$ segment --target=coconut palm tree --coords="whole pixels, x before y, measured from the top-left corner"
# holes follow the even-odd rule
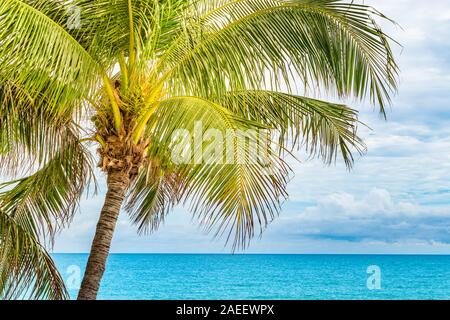
[[[374,18],[386,19],[381,13],[368,6],[334,0],[2,0],[0,4],[0,176],[13,181],[2,183],[0,198],[0,298],[64,299],[68,297],[64,284],[48,252],[58,231],[70,224],[83,194],[91,194],[87,188],[96,185],[95,177],[101,171],[106,177],[107,190],[78,298],[96,299],[119,213],[124,207],[140,233],[154,232],[175,205],[185,204],[205,228],[219,236],[224,234],[234,249],[245,247],[254,234],[263,230],[278,213],[287,196],[286,187],[291,171],[285,160],[297,148],[330,164],[339,155],[351,167],[354,153],[364,151],[364,144],[357,135],[358,112],[345,105],[308,98],[319,91],[341,98],[366,98],[383,113],[396,89],[397,68],[390,46],[391,41],[376,24]],[[211,153],[214,161],[190,161],[210,146],[207,138],[191,144],[190,134],[205,133],[211,129],[230,132],[232,149]],[[253,134],[247,135],[243,144],[239,133],[263,131],[268,143],[264,161],[253,155],[250,145],[263,139]],[[175,161],[173,155],[177,149],[185,161]],[[173,136],[181,129],[188,138]],[[232,161],[222,161],[226,153]]]

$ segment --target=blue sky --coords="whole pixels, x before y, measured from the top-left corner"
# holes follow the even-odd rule
[[[290,197],[281,214],[268,228],[261,238],[255,238],[247,252],[298,253],[450,253],[450,2],[446,0],[433,0],[432,4],[417,0],[364,0],[398,22],[401,27],[388,25],[384,28],[404,46],[395,48],[401,68],[400,89],[388,114],[388,123],[381,119],[371,106],[360,102],[350,104],[361,110],[361,120],[373,128],[359,130],[368,145],[368,153],[363,157],[357,159],[353,170],[349,173],[341,162],[331,167],[324,166],[320,161],[292,162],[295,176],[289,187]],[[112,252],[230,252],[230,248],[224,248],[224,239],[213,240],[212,236],[204,233],[186,210],[178,207],[168,218],[164,226],[155,234],[148,236],[139,236],[124,212],[120,217],[112,248]],[[68,230],[63,231],[56,241],[55,252],[88,252],[104,195],[104,184],[101,184],[101,191],[98,197],[83,201],[79,213]]]

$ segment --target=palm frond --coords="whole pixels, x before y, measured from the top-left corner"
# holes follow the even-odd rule
[[[67,145],[79,139],[79,132],[73,122],[73,106],[55,113],[47,109],[47,100],[43,96],[33,100],[23,88],[9,82],[5,82],[0,87],[0,175],[18,175],[29,171],[44,164]]]
[[[63,280],[50,256],[45,249],[39,242],[38,238],[20,225],[20,224],[0,207],[0,299],[47,299],[56,300],[67,299],[68,295]]]
[[[93,177],[91,160],[87,150],[77,142],[69,145],[59,152],[39,170],[27,177],[0,184],[0,207],[3,213],[13,220],[24,230],[37,239],[41,236],[45,237],[49,236],[49,240],[53,240],[56,231],[70,222],[78,206],[78,202],[85,189]]]
[[[246,89],[269,89],[277,91],[283,86],[294,87],[303,86],[310,89],[323,88],[342,97],[353,96],[363,98],[369,93],[372,102],[379,105],[382,113],[396,87],[397,66],[394,61],[388,38],[375,23],[374,16],[386,18],[370,7],[336,0],[240,0],[236,1],[214,1],[207,7],[206,14],[191,8],[192,23],[188,25],[187,32],[180,36],[163,57],[160,64],[163,71],[169,79],[168,87],[178,94],[184,95],[191,94],[208,97],[230,91]],[[301,83],[295,85],[295,78],[301,78]]]
[[[136,0],[131,1],[132,7],[132,12],[129,12],[129,0],[101,0],[97,1],[79,0],[75,0],[73,4],[78,7],[83,14],[82,26],[83,34],[79,35],[85,43],[88,43],[91,50],[98,50],[94,56],[104,56],[111,61],[111,58],[117,58],[120,52],[125,52],[128,56],[131,35],[130,22],[130,14],[133,22],[132,26],[135,33],[133,36],[139,37],[139,33],[148,33],[150,25],[149,16],[151,15],[154,5],[152,1]]]
[[[149,157],[160,161],[176,171],[183,180],[182,194],[184,201],[209,231],[216,229],[216,237],[228,233],[228,241],[233,240],[233,248],[244,247],[248,244],[248,240],[254,235],[255,226],[259,225],[261,230],[278,214],[282,201],[287,197],[286,188],[290,171],[288,166],[277,153],[270,150],[265,150],[264,160],[248,145],[256,146],[261,143],[255,131],[266,127],[235,115],[229,110],[215,102],[196,97],[175,97],[163,101],[150,122],[153,126],[149,135],[152,139],[149,148]],[[217,153],[214,149],[214,143],[198,137],[192,141],[192,134],[207,134],[210,129],[222,134],[221,138],[230,142],[230,148],[220,149]],[[202,158],[202,152],[208,150],[208,159]],[[175,132],[183,127],[181,134],[188,135],[180,137]],[[178,151],[182,154],[182,161],[177,160]],[[221,142],[214,139],[215,144]],[[197,127],[200,122],[202,127]]]
[[[61,25],[45,14],[54,7],[54,1],[40,0],[27,1],[17,0],[5,0],[0,3],[0,79],[6,79],[13,83],[20,85],[32,98],[44,95],[47,99],[50,108],[64,108],[66,103],[61,103],[62,97],[65,102],[70,102],[74,99],[78,99],[92,90],[98,78],[99,72],[99,65],[80,43]]]
[[[281,153],[285,148],[303,146],[313,156],[317,154],[328,164],[334,161],[340,152],[347,166],[351,167],[354,159],[352,154],[354,150],[360,154],[365,151],[365,146],[362,140],[357,136],[358,118],[358,112],[344,105],[289,94],[270,91],[259,91],[245,90],[247,91],[230,92],[218,99],[219,103],[241,117],[260,123],[279,131],[279,147]]]
[[[267,226],[280,212],[283,201],[287,199],[286,185],[289,179],[290,167],[273,153],[270,158],[270,164],[255,163],[248,161],[243,163],[225,164],[206,164],[186,167],[184,171],[187,186],[184,194],[191,209],[200,219],[208,231],[216,229],[215,236],[221,236],[227,234],[227,243],[232,242],[233,249],[245,248],[254,235],[258,225],[261,233]],[[237,152],[246,152],[244,149]]]
[[[180,191],[182,190],[183,182],[177,173],[173,172],[166,172],[155,163],[149,162],[133,184],[130,189],[125,208],[128,212],[133,222],[138,228],[139,233],[150,233],[156,231],[163,222],[174,206],[178,204],[181,200],[181,196]]]
[[[73,115],[77,106],[73,105],[57,112],[47,109],[48,101],[45,97],[41,96],[35,99],[31,98],[23,88],[10,82],[6,82],[0,85],[0,175],[20,175],[41,166],[47,162],[66,146],[78,141],[80,133],[73,120]]]
[[[141,58],[138,62],[143,63],[160,55],[178,34],[181,27],[182,9],[188,1],[182,0],[167,0],[159,1],[137,0],[100,0],[96,1],[80,0],[74,0],[69,4],[62,5],[66,9],[72,6],[78,8],[82,14],[81,27],[69,32],[99,61],[110,62],[122,53],[129,58],[130,42],[134,43],[133,47],[139,50]],[[63,15],[61,10],[55,17]],[[130,25],[130,15],[132,23]]]

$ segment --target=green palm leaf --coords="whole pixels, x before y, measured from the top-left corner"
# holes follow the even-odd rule
[[[181,200],[181,192],[183,184],[182,180],[178,174],[173,172],[166,172],[155,163],[149,163],[144,171],[140,175],[130,189],[131,190],[125,208],[129,213],[133,223],[137,226],[140,233],[150,233],[156,231],[169,213]]]
[[[0,194],[0,297],[7,298],[60,299],[67,298],[67,293],[63,282],[52,260],[41,243],[42,239],[53,240],[55,233],[70,222],[78,206],[78,201],[92,176],[91,164],[84,148],[78,144],[73,144],[67,147],[51,160],[41,169],[32,175],[21,179],[0,185],[0,189],[5,189]]]
[[[342,97],[352,95],[362,98],[369,92],[372,102],[379,104],[383,113],[385,104],[390,98],[391,89],[396,87],[396,78],[397,68],[386,36],[376,24],[371,16],[380,14],[368,6],[343,3],[335,0],[312,1],[308,0],[242,0],[238,1],[213,1],[204,14],[193,12],[195,22],[189,26],[189,30],[195,30],[196,39],[192,37],[192,32],[182,35],[163,58],[161,65],[171,67],[166,72],[176,90],[176,82],[184,83],[181,94],[191,93],[202,95],[220,94],[227,90],[239,90],[247,88],[259,89],[269,87],[275,90],[292,82],[292,77],[300,77],[302,85],[313,89],[320,85]]]
[[[263,227],[278,214],[281,201],[286,195],[285,188],[289,169],[279,155],[285,153],[287,145],[304,145],[311,154],[318,154],[328,163],[334,160],[339,151],[349,167],[353,161],[352,150],[363,151],[364,147],[360,139],[356,136],[357,112],[345,106],[303,97],[268,91],[243,91],[241,92],[230,92],[215,102],[195,97],[181,97],[169,99],[162,103],[150,123],[154,123],[155,129],[148,134],[155,140],[150,146],[150,158],[161,156],[166,165],[164,169],[152,162],[147,166],[149,174],[141,175],[133,189],[135,199],[128,204],[128,209],[133,212],[133,220],[138,223],[141,230],[148,226],[154,230],[179,198],[179,190],[165,186],[163,192],[158,192],[165,181],[164,170],[174,170],[183,177],[182,195],[186,203],[191,203],[191,209],[200,215],[202,221],[210,226],[219,225],[217,235],[227,229],[235,232],[235,246],[244,245],[253,234],[256,220]],[[278,151],[270,154],[272,166],[251,162],[251,158],[237,164],[224,164],[220,154],[209,163],[193,163],[198,154],[194,149],[187,163],[169,166],[170,160],[166,156],[178,147],[174,144],[174,132],[182,127],[192,135],[195,129],[195,123],[202,123],[203,134],[212,128],[224,132],[229,129],[242,130],[268,128],[281,130],[281,136],[277,146]],[[234,151],[245,153],[248,151],[243,149]],[[234,155],[232,159],[237,159],[238,155]],[[153,170],[160,170],[157,175]],[[168,206],[161,205],[168,202]],[[207,143],[201,146],[207,147]]]
[[[69,298],[63,281],[53,261],[45,249],[39,242],[35,235],[31,234],[0,208],[0,299],[22,299],[26,298],[37,299],[46,299],[59,300]]]
[[[256,123],[237,116],[217,103],[196,97],[175,97],[163,101],[151,120],[156,125],[150,134],[153,138],[149,147],[149,157],[160,161],[169,170],[173,170],[182,178],[181,195],[192,211],[209,230],[217,226],[216,235],[228,233],[230,241],[233,234],[234,247],[245,246],[254,233],[255,225],[259,224],[261,230],[278,214],[282,200],[287,196],[285,188],[288,180],[289,168],[277,154],[269,150],[265,161],[248,152],[248,145],[260,143],[251,131],[266,128]],[[186,145],[177,141],[175,131],[181,128],[191,135],[198,130],[198,122],[202,125],[201,133],[206,135],[209,129],[221,131],[224,139],[232,139],[233,149],[209,153],[209,158],[203,159],[201,153],[211,147],[210,142],[202,141],[200,146],[191,141],[189,136],[188,146],[192,148],[188,158],[181,154],[183,162],[174,164],[175,158],[167,158],[179,151],[185,150]],[[141,203],[140,208],[151,207],[149,202]],[[173,198],[177,193],[170,193]],[[153,197],[146,200],[153,201]],[[231,159],[230,163],[225,159]]]
[[[54,8],[53,1],[35,1],[5,0],[0,3],[0,41],[2,45],[0,51],[0,79],[6,79],[21,86],[33,98],[44,95],[51,107],[64,107],[64,103],[60,103],[63,96],[63,102],[70,102],[74,99],[78,99],[91,90],[98,75],[98,64],[86,50],[67,32],[65,28],[45,14],[49,7]]]
[[[8,81],[0,85],[0,174],[8,175],[24,173],[28,171],[42,166],[68,145],[78,141],[79,130],[73,120],[73,115],[79,107],[76,103],[69,105],[63,110],[55,112],[48,109],[48,99],[42,96],[33,99],[23,88]]]
[[[312,155],[319,154],[327,164],[335,160],[340,152],[346,164],[351,167],[353,160],[353,151],[364,153],[365,146],[361,139],[357,136],[358,112],[344,105],[322,101],[305,97],[270,91],[258,91],[246,90],[237,92],[230,92],[219,99],[220,103],[236,114],[244,118],[263,124],[280,132],[279,146],[281,152],[288,147],[303,146]]]

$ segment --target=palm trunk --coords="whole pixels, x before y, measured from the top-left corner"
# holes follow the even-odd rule
[[[108,179],[107,183],[108,189],[105,200],[96,229],[95,236],[92,245],[84,276],[78,296],[78,300],[95,300],[97,295],[102,277],[105,270],[106,263],[109,253],[112,239],[116,224],[129,182],[129,174],[119,171],[112,171],[108,173]]]

